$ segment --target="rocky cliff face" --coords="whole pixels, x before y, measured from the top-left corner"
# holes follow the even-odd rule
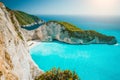
[[[71,23],[63,22],[51,21],[49,22],[45,25],[39,28],[38,30],[40,39],[44,41],[44,40],[47,41],[45,40],[51,41],[55,39],[56,40],[61,41],[66,43],[75,44],[96,44],[94,43],[101,44],[116,44],[117,41],[116,41],[115,37],[111,36],[107,36],[92,30],[82,30],[73,25],[69,24]],[[47,37],[44,37],[45,36]]]
[[[33,62],[29,53],[27,43],[26,45],[25,37],[24,37],[22,32],[21,31],[19,24],[15,16],[12,12],[8,12],[5,7],[1,2],[0,4],[0,80],[32,80],[34,79],[36,75],[40,73],[40,70],[38,68]]]
[[[92,30],[82,30],[68,23],[64,22],[63,22],[52,21],[48,22],[37,29],[36,30],[28,31],[23,29],[23,31],[25,35],[27,38],[27,40],[34,39],[32,40],[37,39],[43,41],[51,41],[56,40],[67,43],[72,44],[116,44],[117,42],[117,41],[114,36],[108,36],[97,32]]]

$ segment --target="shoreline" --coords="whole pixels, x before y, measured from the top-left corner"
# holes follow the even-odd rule
[[[32,41],[27,41],[28,46],[29,50],[33,47],[39,44],[40,42],[40,40],[30,40]],[[39,69],[40,74],[43,74],[45,71],[40,68],[34,61],[32,58],[31,60],[36,67],[37,68]]]
[[[30,49],[35,46],[39,44],[40,42],[40,40],[31,40],[33,41],[29,41],[27,42],[29,49]]]

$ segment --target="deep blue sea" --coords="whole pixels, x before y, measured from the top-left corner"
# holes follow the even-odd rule
[[[65,69],[69,69],[73,71],[77,71],[75,72],[80,76],[81,80],[120,80],[120,18],[116,17],[110,17],[112,18],[104,17],[98,17],[100,18],[94,17],[89,17],[71,16],[49,16],[41,15],[40,18],[45,20],[46,21],[53,20],[62,21],[66,21],[71,23],[81,28],[81,29],[90,30],[95,30],[99,32],[107,35],[111,35],[116,37],[118,42],[119,43],[115,45],[99,44],[81,45],[73,45],[57,42],[59,41],[51,42],[41,42],[29,50],[33,59],[38,65],[39,67],[45,71],[49,70],[54,67],[58,67],[64,70]]]

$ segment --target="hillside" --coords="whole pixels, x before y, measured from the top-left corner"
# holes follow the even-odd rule
[[[45,24],[47,25],[43,27],[45,27],[47,31],[47,35],[50,37],[51,37],[53,38],[49,40],[53,40],[55,39],[66,43],[75,44],[89,44],[93,43],[91,44],[97,44],[95,43],[100,44],[116,44],[117,42],[116,38],[113,36],[108,36],[104,34],[97,32],[93,30],[83,30],[74,25],[67,22],[51,21],[50,21]],[[45,35],[44,33],[43,35]],[[42,27],[41,28],[42,30]]]
[[[67,30],[72,32],[77,31],[83,31],[81,29],[74,25],[67,22],[63,22],[55,21],[50,21],[46,23],[48,24],[52,22],[60,24],[60,25],[65,27],[66,29]]]
[[[44,20],[42,20],[36,16],[32,15],[29,14],[21,11],[16,10],[12,10],[7,7],[7,11],[11,13],[15,13],[14,14],[16,17],[18,21],[21,26],[25,25],[29,25],[29,24],[42,22]]]

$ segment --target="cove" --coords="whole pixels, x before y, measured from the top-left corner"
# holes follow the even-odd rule
[[[54,67],[60,68],[64,70],[65,69],[69,69],[76,72],[82,80],[120,80],[120,40],[120,31],[119,27],[120,23],[120,18],[94,18],[96,19],[90,18],[85,18],[70,16],[39,16],[46,21],[52,20],[65,21],[69,22],[83,29],[88,30],[95,30],[99,32],[107,35],[111,35],[116,37],[118,43],[115,45],[99,44],[81,45],[72,45],[54,41],[55,42],[41,42],[39,43],[35,46],[30,49],[30,52],[33,59],[38,66],[45,71],[49,70]]]
[[[69,69],[73,71],[77,71],[75,72],[80,76],[81,80],[120,80],[120,76],[119,78],[120,72],[120,65],[119,63],[120,59],[120,55],[119,51],[120,49],[120,45],[110,45],[100,44],[82,45],[72,45],[56,42],[49,42],[51,43],[44,42],[40,42],[40,43],[33,47],[30,51],[32,57],[36,64],[38,64],[39,67],[45,71],[49,70],[54,67],[63,69]]]

